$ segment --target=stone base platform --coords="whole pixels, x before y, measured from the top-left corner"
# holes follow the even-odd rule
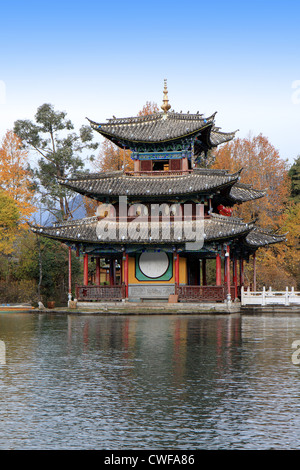
[[[240,302],[233,302],[229,304],[225,303],[187,303],[151,302],[77,302],[77,308],[71,308],[57,307],[53,309],[36,309],[31,311],[32,313],[37,312],[41,313],[45,312],[50,313],[83,314],[103,314],[126,315],[150,315],[154,314],[158,315],[175,314],[227,314],[240,313]]]

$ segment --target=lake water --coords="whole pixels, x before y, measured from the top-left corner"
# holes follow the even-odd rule
[[[110,316],[0,313],[0,449],[113,449],[117,450],[142,449],[300,449],[300,364],[295,342],[300,340],[300,316],[242,316],[237,315],[199,316],[186,315],[178,316]]]

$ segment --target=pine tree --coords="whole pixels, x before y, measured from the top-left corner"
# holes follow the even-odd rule
[[[77,207],[71,207],[71,200],[74,199],[74,193],[70,191],[58,184],[57,178],[62,177],[67,177],[80,172],[84,172],[84,162],[81,156],[82,151],[88,149],[96,149],[98,145],[92,142],[93,136],[90,126],[82,126],[78,134],[74,132],[68,132],[74,129],[72,122],[66,117],[66,112],[55,111],[53,105],[49,104],[44,104],[39,107],[35,116],[35,122],[28,120],[19,120],[15,122],[14,131],[24,143],[25,147],[35,151],[39,156],[36,167],[31,170],[36,180],[41,197],[41,202],[54,214],[57,219],[67,219],[73,217],[73,213]]]
[[[292,166],[289,171],[289,176],[291,179],[291,196],[294,202],[299,203],[300,203],[300,154],[295,160],[294,164]]]

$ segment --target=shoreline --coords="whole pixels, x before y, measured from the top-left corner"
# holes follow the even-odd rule
[[[267,306],[241,306],[240,302],[224,303],[163,303],[143,302],[136,303],[132,302],[94,302],[91,304],[83,302],[75,308],[64,307],[44,308],[29,308],[25,306],[0,308],[0,313],[52,314],[85,315],[198,315],[206,314],[211,315],[229,315],[233,314],[246,315],[258,315],[267,314],[271,315],[286,314],[300,314],[300,307],[296,305],[288,306],[277,305]]]

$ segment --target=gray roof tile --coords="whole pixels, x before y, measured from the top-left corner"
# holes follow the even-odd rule
[[[220,188],[233,185],[239,180],[240,172],[229,174],[225,171],[205,170],[197,169],[192,172],[187,174],[162,176],[129,175],[121,172],[106,172],[73,178],[66,179],[60,178],[58,181],[63,185],[79,193],[96,199],[111,196],[159,196],[182,195],[190,195],[202,193],[207,193]]]
[[[235,132],[226,133],[219,130],[214,124],[215,113],[209,117],[205,118],[200,114],[179,113],[173,112],[164,113],[160,112],[145,116],[141,116],[117,119],[119,118],[110,119],[105,123],[96,122],[88,119],[92,128],[121,147],[125,142],[138,143],[159,143],[172,141],[196,134],[201,131],[206,130],[208,137],[205,138],[206,143],[209,147],[213,147],[230,140],[235,137]]]

